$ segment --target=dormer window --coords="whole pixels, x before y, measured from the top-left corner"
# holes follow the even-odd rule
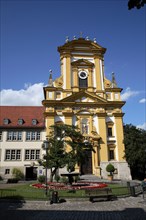
[[[24,121],[23,119],[18,119],[18,125],[23,125]]]
[[[37,125],[38,122],[37,119],[32,119],[32,125]]]
[[[4,120],[3,118],[3,123],[4,125],[8,125],[10,122],[11,121],[7,118],[5,118]]]

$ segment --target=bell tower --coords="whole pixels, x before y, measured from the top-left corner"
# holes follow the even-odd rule
[[[92,42],[88,37],[84,39],[81,35],[78,39],[75,37],[70,41],[67,37],[65,44],[58,47],[58,51],[60,54],[60,62],[61,72],[59,77],[53,81],[51,71],[50,74],[48,86],[44,87],[44,97],[43,104],[45,108],[46,132],[48,136],[49,132],[49,126],[59,122],[70,125],[74,125],[79,127],[80,131],[84,136],[86,141],[92,143],[94,148],[94,152],[87,151],[88,161],[80,166],[75,169],[83,174],[93,174],[107,179],[106,165],[111,162],[115,167],[117,171],[114,178],[131,179],[130,171],[127,163],[124,158],[123,129],[123,117],[122,106],[126,103],[121,100],[121,94],[122,88],[119,88],[116,82],[115,74],[113,72],[111,81],[107,79],[104,72],[104,56],[106,49],[98,44],[95,38]]]
[[[106,49],[97,44],[95,40],[91,42],[88,38],[86,39],[82,38],[76,39],[76,38],[72,41],[67,41],[65,45],[58,47],[58,50],[60,54],[61,64],[61,74],[63,74],[64,78],[64,89],[73,89],[74,92],[78,92],[81,89],[85,89],[90,92],[94,92],[98,90],[104,90],[103,83],[104,85],[103,65],[104,67],[104,57],[103,57],[106,50]]]

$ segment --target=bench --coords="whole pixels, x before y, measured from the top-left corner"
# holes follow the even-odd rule
[[[100,198],[105,199],[109,201],[110,199],[111,201],[113,197],[111,188],[100,188],[96,189],[85,189],[85,195],[89,196],[89,201],[94,202],[95,200]]]

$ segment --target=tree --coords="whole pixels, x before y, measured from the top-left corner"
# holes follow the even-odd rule
[[[58,169],[67,166],[68,171],[70,172],[74,170],[76,164],[80,165],[85,159],[85,146],[87,150],[86,142],[84,142],[84,138],[77,127],[72,125],[61,124],[55,125],[50,126],[51,131],[49,135],[48,140],[50,144],[49,149],[47,152],[47,156],[46,154],[43,159],[38,162],[45,167],[47,166],[50,170],[51,171],[50,176],[50,181],[52,181],[55,174]],[[91,144],[89,144],[87,148],[91,147],[92,148]],[[46,163],[47,160],[47,165]]]
[[[146,174],[146,131],[142,129],[139,129],[134,126],[130,124],[131,125],[125,125],[124,128],[124,136],[125,152],[125,156],[127,161],[130,166],[132,178],[144,179],[144,178]]]
[[[144,6],[145,3],[146,5],[146,0],[129,0],[128,3],[128,9],[130,10],[135,7],[138,9],[139,9]]]

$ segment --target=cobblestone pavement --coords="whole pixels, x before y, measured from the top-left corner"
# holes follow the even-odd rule
[[[61,220],[146,220],[146,197],[144,200],[141,195],[137,197],[118,198],[118,199],[114,201],[103,201],[92,203],[88,201],[71,200],[67,200],[66,202],[49,205],[51,204],[47,201],[18,201],[17,203],[5,201],[0,200],[0,219],[3,220]]]

